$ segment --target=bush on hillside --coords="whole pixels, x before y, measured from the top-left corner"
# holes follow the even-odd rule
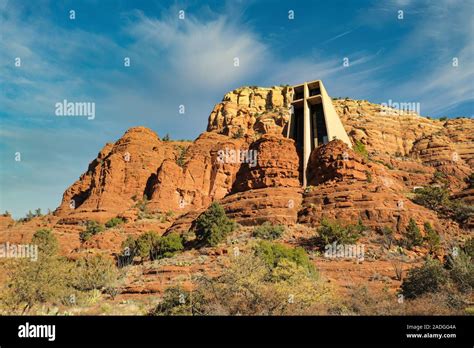
[[[81,242],[84,242],[88,240],[93,236],[99,233],[104,231],[105,229],[104,225],[101,224],[96,221],[87,221],[86,224],[86,230],[80,232],[80,238]]]
[[[168,235],[161,237],[157,240],[156,244],[152,252],[152,258],[154,259],[171,257],[180,251],[184,250],[183,242],[181,236],[176,233],[172,233]]]
[[[105,227],[108,228],[112,228],[124,223],[124,221],[123,219],[118,217],[114,217],[106,222]]]
[[[415,191],[415,196],[413,200],[416,203],[432,210],[436,210],[444,208],[449,204],[449,193],[447,189],[439,187],[426,187],[424,188],[420,188]]]
[[[418,226],[413,218],[410,218],[409,223],[407,227],[405,232],[404,237],[405,246],[409,249],[411,249],[416,246],[421,246],[423,242],[423,237]]]
[[[50,255],[56,254],[59,249],[59,245],[57,239],[53,234],[52,229],[39,229],[34,233],[32,240],[32,244],[38,245],[38,251],[45,254]]]
[[[364,227],[359,219],[358,225],[349,225],[343,226],[340,222],[336,221],[331,221],[325,218],[321,221],[321,225],[318,229],[319,237],[319,243],[321,247],[335,242],[339,244],[352,244],[356,242],[361,236],[361,232],[365,230],[365,225]]]
[[[354,151],[359,154],[365,158],[368,158],[368,152],[365,146],[361,141],[357,140],[356,139],[353,149]]]
[[[253,231],[253,235],[254,237],[268,240],[274,240],[279,238],[283,235],[285,231],[285,227],[282,225],[274,225],[267,221],[262,224],[262,225],[255,227]]]
[[[214,202],[205,212],[200,215],[196,221],[195,228],[195,232],[197,240],[211,246],[215,246],[226,238],[227,235],[236,229],[236,223],[227,217],[224,210],[221,205],[216,202]]]
[[[426,293],[435,292],[439,291],[448,281],[448,274],[439,261],[428,259],[422,266],[413,268],[409,270],[407,276],[404,280],[401,286],[401,293],[407,298],[415,298]]]
[[[156,232],[152,231],[148,231],[139,236],[136,240],[134,250],[138,256],[143,257],[141,258],[146,258],[150,257],[150,253],[157,248],[158,242],[160,240],[160,236]]]
[[[305,250],[301,247],[293,248],[280,244],[268,241],[260,241],[254,248],[255,255],[261,259],[270,270],[276,267],[284,260],[290,261],[303,268],[310,274],[315,275],[315,269],[308,256]]]
[[[430,252],[436,252],[439,250],[440,246],[441,239],[440,236],[437,231],[433,228],[429,222],[425,222],[424,226],[425,236],[424,238],[429,248]]]
[[[74,279],[73,284],[74,288],[82,291],[93,290],[95,289],[100,290],[110,286],[117,277],[118,275],[116,268],[112,260],[102,255],[94,255],[81,258],[76,261],[74,271]]]

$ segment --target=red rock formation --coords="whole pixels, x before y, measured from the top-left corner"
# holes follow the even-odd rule
[[[257,163],[244,163],[241,168],[238,174],[233,188],[233,192],[239,192],[254,189],[270,187],[298,187],[301,185],[299,179],[299,158],[293,140],[281,136],[269,135],[263,135],[262,138],[252,143],[249,148]]]
[[[175,158],[177,151],[171,143],[160,141],[157,135],[149,129],[142,127],[136,127],[128,130],[123,137],[113,144],[107,144],[95,160],[91,162],[87,171],[70,187],[65,191],[61,204],[55,212],[57,216],[63,217],[64,221],[71,220],[92,219],[104,221],[119,214],[135,204],[136,199],[141,199],[145,193],[148,182],[152,176],[165,159]]]
[[[230,195],[220,201],[224,208],[228,216],[243,225],[259,225],[266,221],[274,223],[289,225],[295,224],[297,220],[297,213],[301,206],[301,197],[302,189],[295,187],[265,187],[267,188],[255,189]]]
[[[298,223],[318,225],[323,217],[331,219],[337,219],[351,223],[357,222],[359,218],[368,226],[372,228],[387,226],[398,232],[404,231],[410,218],[414,218],[421,228],[424,222],[429,222],[437,228],[445,230],[446,226],[442,225],[435,213],[413,203],[405,195],[409,190],[381,164],[370,162],[350,149],[341,140],[336,140],[317,148],[311,153],[309,168],[309,183],[316,186],[307,188],[303,198],[303,208],[299,213]],[[458,231],[455,225],[452,230]]]
[[[411,151],[411,156],[420,159],[424,165],[433,167],[439,172],[444,173],[451,187],[457,189],[462,188],[466,186],[465,180],[472,172],[471,168],[463,159],[456,149],[454,145],[447,136],[439,135],[429,135],[431,136],[423,137],[415,142]]]
[[[219,161],[219,153],[240,150],[246,150],[248,146],[244,138],[236,139],[213,133],[203,133],[187,150],[181,167],[173,160],[165,160],[157,170],[156,179],[151,186],[151,200],[149,205],[152,210],[172,210],[180,212],[184,212],[194,209],[206,208],[214,200],[223,198],[231,189],[237,172],[242,164],[235,158],[222,158],[224,161]]]
[[[223,101],[215,106],[209,117],[207,130],[227,135],[232,135],[240,133],[252,135],[256,133],[267,134],[265,133],[281,134],[285,125],[289,119],[289,107],[292,99],[293,91],[291,87],[274,87],[270,88],[250,87],[242,87],[226,94],[223,99]]]

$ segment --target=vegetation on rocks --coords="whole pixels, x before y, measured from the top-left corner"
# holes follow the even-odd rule
[[[456,293],[469,295],[472,291],[474,286],[474,265],[471,257],[462,251],[448,258],[444,266],[439,261],[428,258],[422,266],[410,269],[400,288],[401,293],[407,298],[415,298],[423,295],[429,293],[445,292],[455,295]]]
[[[113,228],[119,225],[124,223],[124,219],[118,217],[114,217],[106,222],[105,225],[106,228]]]
[[[352,244],[356,242],[361,236],[361,234],[366,228],[362,223],[360,219],[357,225],[353,225],[349,224],[345,225],[338,221],[331,221],[325,218],[321,221],[321,225],[318,229],[318,236],[317,240],[320,247],[324,247],[326,245],[331,244],[335,242],[339,244]]]
[[[236,223],[227,217],[223,208],[219,203],[215,202],[204,212],[200,215],[196,221],[195,228],[195,232],[197,240],[211,246],[215,246],[224,240],[228,234],[236,229]]]
[[[262,225],[254,227],[253,234],[254,237],[263,239],[272,240],[280,238],[284,233],[286,228],[282,225],[275,225],[267,221],[262,224]]]
[[[235,257],[221,275],[213,278],[204,276],[196,279],[197,287],[193,292],[185,291],[179,287],[172,288],[167,290],[162,302],[151,311],[151,315],[268,315],[305,314],[327,305],[333,300],[333,293],[331,288],[321,280],[309,274],[305,268],[287,258],[282,259],[270,269],[267,263],[254,253],[249,253]]]
[[[81,299],[88,298],[93,290],[100,293],[113,286],[118,279],[119,275],[111,259],[98,255],[89,256],[75,261],[71,261],[57,254],[58,244],[51,230],[41,229],[34,234],[32,242],[38,245],[38,257],[36,261],[20,258],[11,260],[6,264],[7,277],[0,291],[0,308],[5,310],[9,313],[24,314],[41,305],[75,305],[80,304]]]
[[[88,240],[95,235],[104,231],[105,229],[104,225],[103,225],[96,221],[87,221],[86,224],[86,230],[80,232],[80,238],[81,242],[84,242]]]
[[[404,244],[408,249],[412,249],[413,247],[420,246],[423,244],[423,237],[419,228],[416,223],[416,221],[412,218],[411,218],[407,227],[404,236]]]

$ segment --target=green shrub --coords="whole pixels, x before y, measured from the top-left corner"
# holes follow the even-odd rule
[[[416,203],[424,206],[437,212],[445,217],[449,217],[462,224],[466,223],[471,218],[474,216],[474,206],[465,204],[462,200],[449,200],[449,191],[445,188],[435,187],[428,187],[426,188],[415,190],[415,196],[413,200]]]
[[[439,121],[446,121],[447,119],[447,117],[441,117],[440,116]]]
[[[174,286],[166,289],[163,296],[162,301],[148,314],[156,316],[169,316],[176,315],[174,316],[192,315],[194,307],[191,302],[191,295],[189,291],[185,290],[179,286]]]
[[[108,228],[112,228],[117,226],[125,222],[123,218],[115,217],[106,222],[105,227]]]
[[[356,139],[353,149],[355,152],[359,154],[365,158],[368,158],[368,152],[365,146],[361,141],[357,140]]]
[[[23,314],[31,310],[35,305],[48,303],[57,304],[61,304],[66,297],[71,295],[72,291],[69,285],[71,282],[71,268],[72,264],[66,260],[55,255],[42,254],[35,263],[26,259],[18,259],[13,261],[6,270],[7,272],[7,278],[4,285],[3,292],[0,297],[0,302],[7,307],[11,308],[11,313],[17,313],[20,309],[20,313]]]
[[[158,239],[155,248],[153,252],[155,258],[161,258],[172,257],[176,253],[184,249],[182,240],[181,236],[175,233],[170,234],[162,237]]]
[[[472,257],[467,254],[463,251],[460,251],[458,255],[452,258],[449,266],[450,266],[449,274],[454,283],[461,292],[472,292],[474,285],[474,265],[472,261]]]
[[[272,240],[280,238],[284,233],[286,228],[282,225],[274,225],[267,221],[261,225],[254,228],[253,233],[254,237],[263,239]]]
[[[362,219],[359,217],[358,221],[356,225],[352,225],[352,227],[357,233],[361,234],[369,229],[368,228],[368,227],[364,225]]]
[[[444,186],[447,186],[449,182],[446,174],[438,170],[436,170],[433,175],[432,183],[441,184]]]
[[[86,230],[80,232],[80,238],[81,242],[85,242],[93,236],[99,233],[104,231],[105,229],[104,225],[101,224],[96,221],[87,221],[86,224]]]
[[[121,246],[122,251],[128,250],[130,255],[134,255],[138,252],[137,251],[136,239],[129,235],[122,243]]]
[[[441,240],[440,236],[437,231],[433,228],[429,222],[425,222],[424,226],[425,236],[425,241],[426,241],[431,252],[435,252],[439,249]]]
[[[315,274],[315,269],[308,256],[305,250],[301,247],[293,248],[280,244],[268,241],[260,241],[254,248],[255,253],[265,264],[269,269],[273,269],[279,265],[284,260],[293,262],[297,265],[302,267],[310,274]]]
[[[451,201],[448,207],[449,212],[448,212],[451,217],[456,221],[462,224],[466,223],[468,220],[474,216],[474,208],[472,205],[468,205],[463,202],[464,201],[458,200],[454,200],[452,201]]]
[[[262,260],[253,253],[243,253],[239,256],[231,258],[229,263],[218,276],[201,276],[196,278],[194,291],[189,292],[179,287],[173,287],[166,291],[163,300],[150,314],[155,315],[262,315],[314,314],[311,309],[323,307],[330,304],[334,297],[332,290],[327,283],[309,275],[305,269],[291,261],[284,259],[273,269],[269,269]]]
[[[351,225],[343,226],[340,222],[336,221],[331,221],[327,219],[323,218],[321,225],[318,230],[319,236],[319,243],[321,247],[335,242],[339,244],[353,244],[360,238],[360,234],[365,228],[360,219],[357,225]]]
[[[423,242],[423,237],[414,219],[410,217],[409,223],[407,227],[404,235],[405,239],[404,239],[406,247],[410,249],[416,246],[421,246]]]
[[[176,158],[176,164],[181,167],[184,167],[186,160],[186,156],[188,149],[188,147],[182,145],[179,145],[175,146],[175,148],[178,152],[178,154]]]
[[[401,293],[407,298],[415,298],[426,293],[433,293],[438,291],[448,282],[448,275],[446,270],[444,269],[439,261],[429,259],[420,267],[413,268],[409,270],[407,276],[404,280],[401,286]]]
[[[150,256],[150,252],[151,252],[157,248],[158,242],[160,240],[160,236],[155,232],[153,231],[149,231],[144,233],[138,237],[135,244],[135,248],[137,255],[143,257],[141,258],[146,258]]]
[[[162,141],[167,142],[171,141],[170,140],[170,137],[168,133],[162,138]]]
[[[31,220],[35,217],[35,214],[30,211],[32,210],[29,210],[27,214],[26,213],[25,217],[19,219],[20,222],[27,222]]]
[[[372,183],[372,174],[368,171],[366,169],[365,173],[366,175],[366,179],[368,183]]]
[[[196,221],[195,228],[196,239],[199,241],[211,246],[215,246],[226,238],[227,235],[236,229],[236,223],[227,217],[224,210],[221,205],[214,201],[209,208],[205,212],[200,215]]]
[[[58,242],[51,229],[40,229],[35,232],[32,239],[32,244],[38,245],[38,251],[45,254],[50,255],[56,254],[59,248]]]
[[[438,210],[445,207],[449,204],[449,193],[446,188],[434,187],[428,187],[424,188],[418,189],[415,192],[415,196],[413,201],[418,204],[426,207],[433,210]]]
[[[472,258],[474,258],[474,237],[472,237],[466,241],[463,246],[462,249],[464,252],[465,253]]]
[[[78,259],[75,264],[73,286],[80,291],[86,291],[96,289],[100,290],[109,286],[116,280],[118,275],[117,270],[112,260],[101,255],[96,255],[92,256],[89,256]]]

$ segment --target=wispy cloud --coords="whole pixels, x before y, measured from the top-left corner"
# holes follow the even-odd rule
[[[354,29],[349,30],[337,35],[326,40],[321,43],[324,44],[325,44],[333,41],[338,39],[339,38],[343,37],[353,32],[358,28],[354,28]]]
[[[378,2],[368,11],[369,15],[359,17],[360,21],[367,25],[373,25],[379,29],[389,25],[399,25],[400,37],[396,45],[390,48],[389,54],[380,67],[382,71],[387,71],[388,76],[390,69],[399,71],[395,85],[386,80],[382,98],[396,98],[409,101],[415,100],[422,104],[422,113],[426,115],[452,113],[459,105],[471,103],[470,114],[474,113],[472,106],[474,99],[474,29],[474,3],[469,1],[449,0],[439,1],[435,3],[428,0],[400,0],[389,2]],[[404,19],[398,20],[396,16],[399,10],[404,10]],[[458,58],[459,66],[453,66],[453,58]]]

